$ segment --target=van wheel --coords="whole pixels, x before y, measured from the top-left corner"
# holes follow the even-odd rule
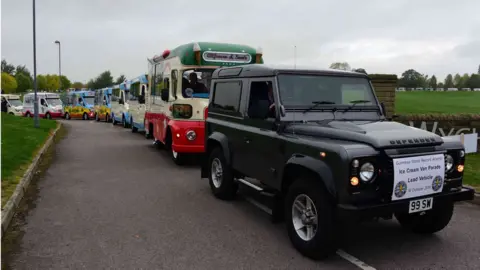
[[[134,126],[133,118],[131,116],[130,121],[131,129],[132,133],[136,133],[138,130],[139,129]]]
[[[85,113],[84,112],[82,119],[84,120],[88,120],[88,115]]]
[[[47,112],[45,116],[46,119],[52,119],[51,114]]]
[[[288,190],[285,201],[285,218],[289,237],[294,247],[305,256],[316,260],[323,259],[335,253],[336,249],[336,227],[334,205],[324,187],[314,179],[307,177],[302,177],[293,182]]]
[[[226,160],[224,156],[223,151],[220,147],[216,147],[210,154],[208,163],[209,183],[212,192],[214,196],[220,199],[225,200],[230,200],[234,199],[237,193],[238,189],[238,184],[234,180],[232,169],[227,165]]]
[[[12,112],[7,113],[10,115],[14,115],[14,113]]]
[[[98,113],[95,113],[95,119],[98,123],[100,120]]]
[[[65,118],[66,120],[70,120],[71,119],[69,113],[65,113]]]
[[[124,128],[128,128],[129,127],[127,122],[126,121],[125,117],[122,117],[122,124]]]
[[[450,221],[454,211],[454,204],[451,200],[446,202],[440,202],[432,209],[422,214],[418,213],[409,214],[405,212],[399,213],[395,213],[396,220],[398,220],[402,227],[415,233],[424,234],[432,234],[442,230],[447,226]]]
[[[110,119],[108,112],[105,116],[105,122],[109,123],[108,122],[110,121],[109,117]]]
[[[115,125],[117,124],[117,120],[116,122],[114,115],[112,113],[111,122],[112,120],[112,125],[116,126]]]
[[[29,113],[28,111],[25,115],[25,117],[31,117],[30,111]]]
[[[165,147],[169,152],[172,159],[176,165],[182,165],[185,163],[186,155],[187,154],[181,153],[179,153],[173,150],[172,143],[173,145],[173,140],[172,135],[170,130],[168,129],[166,137],[165,146]]]

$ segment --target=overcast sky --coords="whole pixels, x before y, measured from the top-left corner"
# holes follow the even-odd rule
[[[422,73],[435,74],[442,79],[449,73],[476,73],[480,61],[480,0],[362,0],[329,0],[244,0],[240,1],[212,0],[174,0],[38,0],[36,5],[37,41],[37,73],[58,73],[58,48],[53,42],[60,39],[62,46],[62,72],[72,80],[85,82],[105,70],[110,70],[115,78],[123,73],[130,79],[148,71],[146,58],[191,41],[203,41],[240,43],[263,48],[265,63],[294,65],[294,46],[297,45],[297,64],[327,68],[332,62],[345,61],[355,68],[362,67],[370,73],[395,73],[400,75],[406,69],[413,68]],[[1,0],[1,57],[14,64],[25,64],[33,73],[32,24],[32,0]]]

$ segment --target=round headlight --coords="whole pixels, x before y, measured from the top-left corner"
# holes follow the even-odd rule
[[[448,172],[452,170],[454,165],[454,160],[452,156],[448,154],[446,154],[445,157],[445,171]]]
[[[373,179],[374,175],[374,171],[375,169],[372,163],[366,162],[360,167],[360,171],[359,176],[360,174],[360,178],[363,182],[367,182]]]
[[[196,136],[196,135],[195,131],[191,130],[189,130],[186,134],[187,139],[191,141],[195,140]]]
[[[462,159],[465,155],[465,151],[463,150],[461,150],[459,154]]]

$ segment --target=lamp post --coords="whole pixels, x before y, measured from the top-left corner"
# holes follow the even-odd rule
[[[35,4],[35,0],[31,0],[33,1],[33,54],[33,66],[34,72],[33,70],[34,95],[34,127],[37,128],[39,127],[38,105],[37,92],[37,86],[36,65],[36,23]]]
[[[56,40],[55,43],[56,44],[58,44],[59,54],[59,73],[60,89],[59,89],[60,91],[62,87],[61,76],[61,45],[60,41]]]

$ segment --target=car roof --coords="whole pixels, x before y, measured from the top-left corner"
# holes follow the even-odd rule
[[[300,68],[295,68],[283,66],[279,66],[264,64],[250,64],[246,65],[231,67],[224,67],[216,69],[212,75],[212,79],[215,79],[231,77],[263,77],[274,76],[280,74],[288,74],[311,75],[324,75],[337,76],[358,77],[369,78],[366,74],[357,72],[347,71],[332,69],[328,69],[308,68],[304,67]]]

